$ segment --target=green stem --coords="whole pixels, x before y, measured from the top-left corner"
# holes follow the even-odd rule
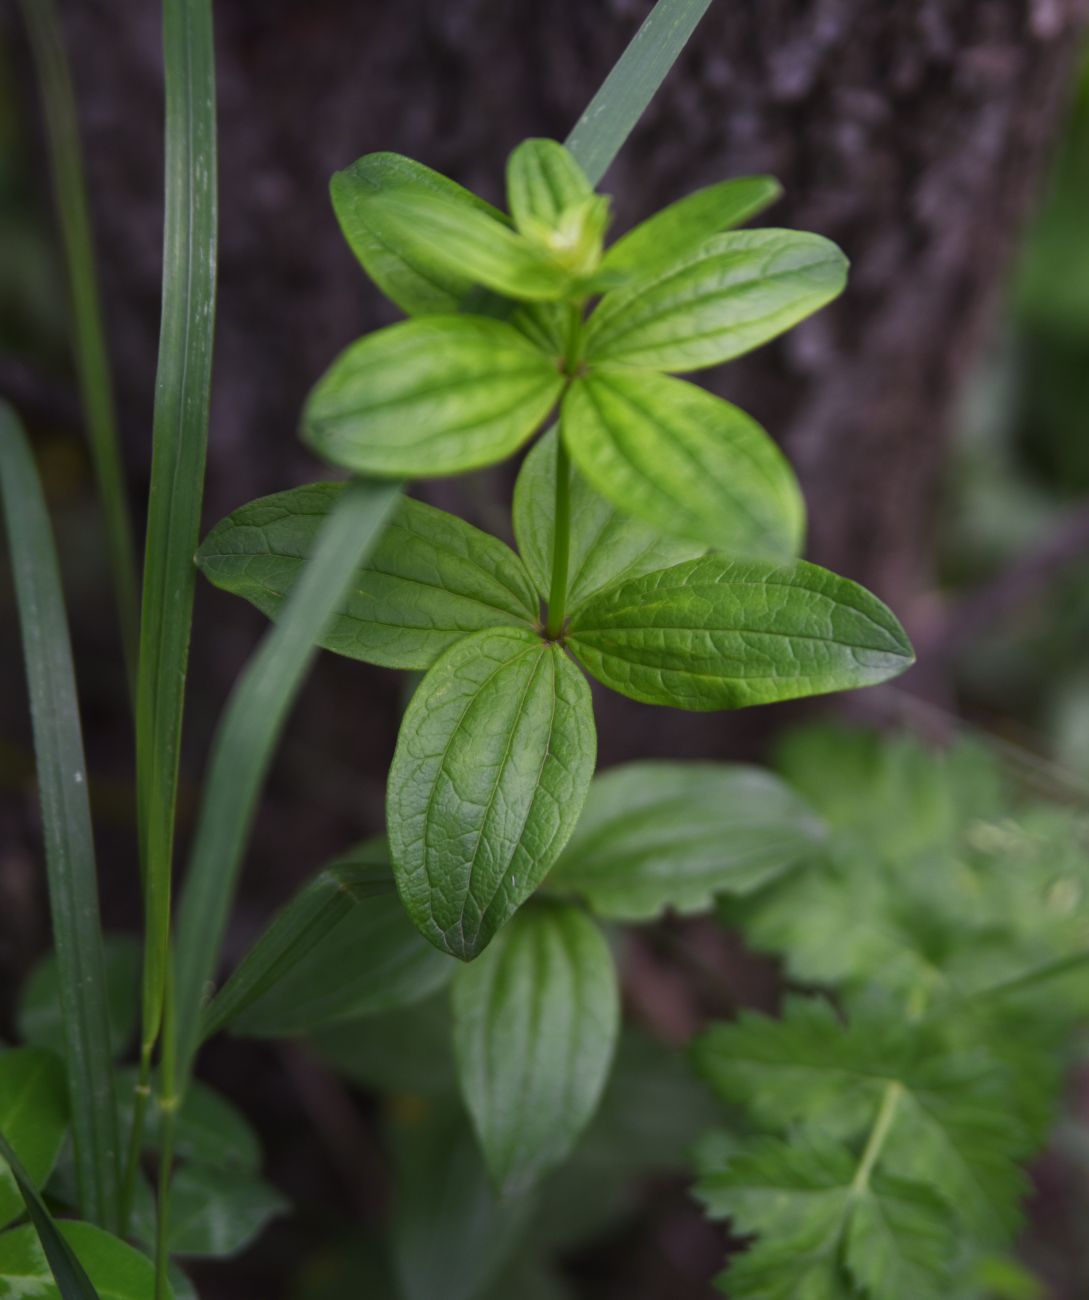
[[[851,1194],[858,1195],[865,1191],[868,1186],[873,1169],[881,1153],[895,1119],[897,1109],[903,1093],[903,1085],[895,1080],[891,1080],[885,1087],[879,1109],[857,1169],[851,1184]]]
[[[562,635],[565,620],[570,550],[570,484],[571,472],[569,456],[561,432],[556,441],[555,499],[552,571],[546,627],[546,636],[555,641]]]
[[[171,1294],[168,1275],[170,1259],[169,1241],[170,1199],[179,1100],[177,1057],[177,1029],[175,1013],[174,980],[169,966],[163,1004],[163,1046],[160,1064],[160,1089],[159,1106],[161,1121],[159,1140],[158,1192],[156,1212],[155,1269],[156,1274],[154,1300],[166,1300]]]
[[[127,1236],[133,1207],[141,1154],[143,1145],[146,1116],[151,1093],[151,1066],[152,1048],[145,1044],[142,1048],[138,1075],[133,1094],[133,1116],[123,1173],[120,1206],[120,1236]]]
[[[1021,991],[1065,974],[1089,963],[1089,952],[1079,952],[1041,965],[1022,974],[982,989],[966,998],[969,1003],[1001,997]]]

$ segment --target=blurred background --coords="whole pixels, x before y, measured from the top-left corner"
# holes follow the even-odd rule
[[[766,758],[782,729],[829,709],[940,740],[976,728],[1048,798],[1089,801],[1089,70],[1085,57],[1086,0],[923,0],[897,5],[851,0],[717,1],[606,180],[621,230],[682,193],[727,176],[770,171],[786,188],[766,222],[817,231],[839,242],[854,264],[847,294],[783,340],[710,375],[711,386],[749,410],[783,445],[801,477],[811,517],[808,557],[867,584],[899,613],[919,651],[919,665],[897,684],[830,703],[697,717],[598,697],[602,764],[640,756]],[[326,194],[330,173],[372,149],[400,150],[498,201],[506,153],[527,134],[563,138],[651,5],[645,0],[398,0],[217,0],[221,191],[220,284],[205,527],[250,498],[329,475],[295,436],[302,398],[343,344],[394,316],[341,241]],[[103,540],[72,370],[65,281],[51,199],[39,98],[17,6],[0,2],[0,386],[31,430],[57,528],[76,649],[108,926],[135,931],[139,923],[129,720]],[[338,1045],[217,1043],[204,1072],[256,1120],[269,1177],[296,1209],[236,1260],[193,1268],[203,1296],[307,1300],[358,1293],[367,1259],[357,1231],[380,1232],[390,1187],[369,1066],[353,1072],[343,1032]],[[73,68],[129,484],[139,522],[147,489],[160,288],[162,219],[162,78],[159,6],[132,0],[61,0],[59,7]],[[279,905],[329,856],[382,827],[384,781],[400,713],[396,675],[325,654],[303,694],[270,781],[228,942],[235,960]],[[679,1175],[633,1180],[624,1212],[587,1239],[557,1236],[571,1293],[606,1300],[699,1300],[722,1259],[722,1235],[702,1222]],[[9,571],[0,569],[0,1035],[9,1036],[18,986],[49,942],[32,756]],[[705,1012],[704,991],[677,949],[699,949],[744,1002],[773,1006],[776,971],[708,923],[671,924],[628,940],[626,999],[634,1021],[659,1042],[681,1043]],[[1073,1244],[1089,1200],[1089,1080],[1073,1080],[1063,1144],[1041,1161],[1027,1247],[1058,1298],[1089,1295],[1089,1260]],[[237,599],[198,586],[185,751],[182,837],[216,717],[264,622]],[[422,486],[421,495],[509,538],[510,470]],[[351,1286],[339,1282],[338,1238],[351,1242]]]

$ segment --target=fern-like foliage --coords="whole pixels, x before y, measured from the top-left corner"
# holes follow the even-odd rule
[[[781,753],[781,771],[828,823],[820,853],[754,895],[721,903],[720,912],[754,947],[781,955],[793,989],[777,1019],[751,1012],[706,1031],[693,1048],[697,1069],[739,1117],[741,1134],[711,1134],[700,1148],[698,1193],[710,1215],[728,1220],[735,1235],[755,1239],[722,1276],[722,1288],[734,1300],[984,1300],[999,1294],[1036,1294],[1006,1255],[1020,1223],[1027,1163],[1046,1139],[1073,1030],[1089,1011],[1089,835],[1085,817],[1067,808],[1017,802],[1005,788],[998,763],[986,750],[966,743],[938,755],[914,741],[820,728],[794,734]],[[993,1280],[999,1273],[1025,1289],[997,1292]]]

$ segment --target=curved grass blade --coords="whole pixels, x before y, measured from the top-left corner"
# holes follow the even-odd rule
[[[65,257],[72,312],[72,340],[82,402],[103,516],[120,626],[122,648],[131,692],[135,694],[139,610],[133,530],[119,443],[114,395],[103,321],[73,89],[62,33],[53,0],[23,0],[22,9],[43,103],[55,201]]]
[[[14,575],[31,709],[55,950],[59,971],[80,1205],[84,1216],[111,1229],[117,1220],[119,1196],[118,1134],[93,839],[74,669],[55,547],[37,472],[21,426],[9,406],[0,401],[0,489]]]
[[[4,1136],[0,1132],[0,1156],[8,1165],[23,1197],[29,1219],[37,1233],[43,1251],[63,1300],[100,1300],[99,1295],[70,1246],[58,1230],[45,1204]]]

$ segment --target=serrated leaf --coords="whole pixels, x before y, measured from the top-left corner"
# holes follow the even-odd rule
[[[703,545],[665,535],[616,508],[601,496],[572,465],[570,469],[570,532],[568,608],[574,611],[596,592],[614,582],[662,569],[704,553]],[[522,556],[542,598],[549,598],[554,537],[557,430],[553,427],[533,446],[523,462],[515,487],[513,509],[514,530]]]
[[[706,910],[718,893],[745,893],[788,871],[820,843],[823,832],[821,823],[787,786],[768,773],[755,767],[709,763],[633,761],[596,777],[577,828],[547,882],[550,888],[579,892],[597,914],[610,919],[631,921],[652,919],[668,908],[684,913]]]
[[[707,186],[662,209],[617,240],[607,251],[602,262],[602,271],[628,273],[641,280],[660,274],[675,263],[690,256],[709,238],[745,222],[775,201],[782,192],[779,183],[769,175],[731,179]]]
[[[596,745],[590,692],[584,679],[559,646],[515,629],[494,629],[464,639],[444,654],[420,684],[404,717],[389,778],[388,821],[395,872],[402,899],[418,928],[435,946],[466,961],[476,956],[542,880],[573,831],[593,773]]]
[[[59,1155],[68,1131],[69,1117],[66,1076],[62,1060],[51,1051],[35,1047],[0,1050],[0,1131],[7,1139],[33,1188],[39,1189],[44,1185]],[[12,1170],[0,1155],[0,1228],[24,1213],[24,1200]]]
[[[90,1223],[67,1221],[56,1224],[60,1234],[71,1248],[102,1300],[151,1300],[155,1294],[154,1265],[149,1258],[126,1243]],[[38,1300],[63,1300],[33,1227],[25,1226],[3,1234],[0,1238],[0,1296]],[[174,1300],[174,1290],[167,1284],[164,1300]]]
[[[795,557],[802,545],[806,515],[800,489],[785,457],[757,423],[737,407],[687,382],[658,374],[600,365],[570,385],[562,405],[561,430],[573,460],[594,488],[619,508],[658,530],[736,555],[752,555],[781,560]]]
[[[836,297],[844,287],[848,262],[833,243],[814,234],[772,229],[723,234],[706,241],[695,253],[653,278],[607,293],[589,321],[584,352],[588,363],[611,362],[666,371],[692,371],[732,359],[776,337]]]
[[[564,146],[551,139],[531,138],[520,143],[508,158],[506,180],[508,206],[515,225],[525,234],[538,224],[554,228],[564,211],[592,194],[592,187],[576,161]]]
[[[503,542],[428,504],[403,498],[334,619],[317,642],[328,650],[382,666],[419,670],[428,668],[444,650],[464,635],[493,625],[532,626],[539,614],[539,600],[522,562]],[[197,566],[214,585],[247,599],[266,615],[274,618],[308,558],[322,524],[343,491],[343,484],[320,483],[285,491],[248,503],[219,522],[196,553]]]
[[[912,647],[894,615],[878,599],[853,582],[804,561],[785,566],[708,556],[613,585],[595,596],[572,616],[568,642],[573,653],[602,684],[636,700],[698,711],[743,707],[870,685],[897,675],[913,663]]]
[[[282,1194],[262,1179],[247,1171],[189,1163],[178,1168],[171,1180],[169,1242],[171,1255],[195,1258],[218,1258],[234,1256],[247,1248],[274,1219],[288,1212],[290,1206]],[[148,1198],[137,1206],[133,1226],[135,1237],[151,1246],[156,1238],[152,1199]]]
[[[384,230],[381,237],[368,219],[368,202],[377,195],[395,190],[418,189],[502,223],[505,219],[500,211],[445,176],[405,156],[390,152],[370,153],[332,177],[330,191],[334,210],[348,245],[378,288],[409,315],[455,313],[474,284],[464,270],[436,262],[417,242],[398,239],[396,231]]]
[[[926,1186],[878,1174],[868,1181],[865,1193],[855,1196],[845,1234],[844,1255],[846,1267],[863,1293],[878,1300],[947,1300],[951,1265],[958,1244],[948,1204]]]
[[[454,1038],[462,1094],[475,1125],[494,1184],[502,1195],[522,1193],[567,1157],[598,1106],[615,1050],[619,1021],[619,993],[612,955],[598,927],[578,909],[560,903],[528,906],[512,919],[482,956],[458,973],[453,988]]]
[[[510,324],[478,315],[423,317],[393,325],[356,341],[341,353],[311,393],[303,412],[303,434],[313,449],[328,460],[360,474],[381,478],[429,478],[462,472],[500,461],[515,451],[544,419],[562,390],[563,380],[553,361]]]
[[[363,219],[373,234],[418,264],[440,266],[445,272],[469,277],[472,282],[516,301],[553,300],[566,296],[572,288],[573,276],[543,249],[483,211],[419,188],[384,191],[362,204]]]

